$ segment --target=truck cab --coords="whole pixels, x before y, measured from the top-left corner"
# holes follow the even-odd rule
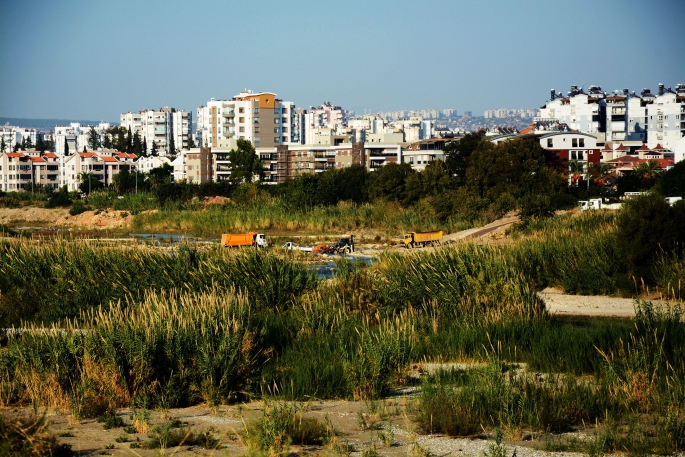
[[[266,234],[260,233],[255,236],[255,238],[254,243],[256,247],[263,248],[268,248],[268,243],[266,238]]]

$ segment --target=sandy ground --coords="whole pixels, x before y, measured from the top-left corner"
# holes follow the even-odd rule
[[[24,207],[20,208],[0,208],[0,224],[12,226],[42,227],[46,228],[57,227],[75,227],[93,229],[114,229],[131,227],[133,218],[128,212],[111,210],[93,211],[87,211],[75,216],[69,215],[69,210],[60,208],[51,209],[32,207]]]
[[[298,409],[304,412],[304,416],[316,419],[322,423],[328,419],[336,432],[336,442],[351,445],[352,455],[359,456],[373,445],[382,456],[408,456],[417,444],[435,456],[481,456],[491,441],[487,435],[483,434],[469,438],[451,438],[439,435],[421,434],[411,419],[411,397],[397,397],[372,403],[348,401],[315,401],[295,404]],[[246,444],[241,436],[244,424],[261,416],[264,405],[261,401],[231,406],[223,406],[215,413],[205,406],[174,409],[169,410],[165,420],[160,411],[150,411],[150,426],[154,427],[170,419],[178,419],[186,430],[196,434],[208,432],[221,443],[214,449],[205,449],[195,446],[183,446],[167,449],[165,454],[181,456],[238,456],[246,454]],[[58,436],[58,442],[69,444],[78,455],[155,456],[161,454],[159,449],[150,450],[136,447],[149,439],[149,433],[125,433],[123,428],[104,429],[102,424],[93,419],[88,419],[75,423],[66,412],[51,412],[48,416],[50,431]],[[542,434],[532,431],[523,430],[507,444],[511,452],[515,446],[519,456],[568,456],[579,455],[572,453],[548,453],[535,449],[543,446]],[[319,445],[293,445],[290,455],[322,454],[331,455],[335,453],[329,447]],[[1,412],[9,417],[27,416],[32,413],[28,409]],[[117,413],[127,425],[132,423],[130,409],[122,409]],[[579,431],[572,435],[581,440],[590,434]]]

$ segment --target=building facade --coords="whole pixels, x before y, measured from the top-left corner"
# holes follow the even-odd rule
[[[155,142],[161,155],[173,155],[181,150],[188,149],[188,141],[191,137],[192,131],[192,113],[170,107],[163,107],[158,111],[150,110],[122,113],[120,117],[120,125],[131,130],[132,134],[138,133],[142,143],[144,139],[149,151]],[[173,138],[174,151],[170,151]]]

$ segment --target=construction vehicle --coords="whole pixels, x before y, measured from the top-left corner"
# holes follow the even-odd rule
[[[412,248],[420,246],[422,247],[439,245],[442,243],[443,235],[443,231],[433,231],[429,232],[411,232],[405,235],[402,241],[405,248]]]
[[[253,246],[259,248],[267,248],[268,245],[265,234],[254,232],[253,233],[239,234],[221,234],[221,246],[226,247],[248,247]]]
[[[312,252],[312,247],[298,246],[294,245],[292,242],[288,241],[282,245],[282,249],[283,248],[287,250],[298,250],[308,252]]]
[[[354,252],[354,235],[351,235],[347,238],[341,238],[333,245],[329,246],[328,253],[335,254],[349,254]]]
[[[602,199],[591,199],[587,201],[579,201],[579,206],[582,211],[588,210],[591,209],[602,209]]]

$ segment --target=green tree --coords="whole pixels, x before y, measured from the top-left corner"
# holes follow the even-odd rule
[[[78,187],[80,192],[84,193],[88,195],[92,192],[104,188],[104,184],[91,172],[81,172],[78,176],[79,183]]]
[[[67,156],[69,155],[69,147],[68,142],[66,137],[65,136],[64,143],[64,155]]]
[[[103,136],[103,141],[102,145],[104,149],[112,149],[112,142],[111,135],[107,132],[105,132]]]
[[[172,182],[173,171],[173,167],[167,163],[163,163],[160,167],[156,167],[151,170],[148,174],[147,182],[150,189],[154,190],[158,187],[163,184]]]
[[[466,170],[470,162],[471,155],[485,138],[485,130],[479,130],[481,131],[469,133],[460,139],[446,144],[443,150],[447,172],[460,183],[463,183],[466,174]]]
[[[175,157],[177,152],[176,150],[175,141],[173,135],[170,138],[168,150],[167,155],[172,156],[170,157]]]
[[[158,154],[158,148],[157,144],[155,140],[153,140],[153,141],[150,153],[151,156],[157,156]]]
[[[685,161],[680,161],[662,175],[661,179],[658,185],[658,190],[662,195],[667,197],[678,196],[685,198]]]
[[[140,140],[140,136],[139,136],[138,132],[136,132],[133,137],[132,146],[132,153],[139,157],[142,156],[143,152],[143,146]]]
[[[132,153],[133,149],[133,141],[131,129],[132,128],[128,127],[126,137],[126,147],[125,151],[128,153]]]
[[[651,160],[646,162],[641,163],[634,168],[634,173],[641,177],[645,179],[654,179],[657,174],[657,170],[658,162]]]
[[[37,134],[37,138],[35,147],[36,149],[37,150],[41,152],[45,152],[46,148],[46,145],[41,134],[39,134],[41,133]]]
[[[401,202],[405,200],[406,182],[408,177],[415,172],[408,163],[388,163],[369,174],[368,183],[368,195],[370,200],[383,199]]]
[[[19,142],[16,142],[13,149],[13,152],[16,152],[20,150],[21,148],[21,146]]]
[[[96,151],[100,146],[100,139],[99,135],[93,126],[90,126],[90,128],[88,132],[87,141],[88,146],[91,150],[92,151]]]
[[[536,140],[518,138],[500,143],[496,145],[490,142],[481,142],[472,154],[469,166],[466,173],[466,184],[470,192],[493,203],[502,193],[508,193],[518,200],[529,195],[545,195],[549,196],[560,193],[567,187],[565,180],[555,169],[547,165],[548,158],[545,151]]]
[[[579,161],[575,159],[568,160],[568,169],[569,175],[571,179],[572,184],[577,187],[582,179],[585,179],[585,174],[586,172],[584,163]]]
[[[3,136],[1,137],[0,138],[0,153],[4,153],[6,151],[7,147],[4,136]]]
[[[187,149],[195,148],[196,146],[193,138],[192,135],[189,135],[187,142]]]
[[[231,169],[230,182],[235,183],[252,182],[256,179],[261,180],[264,175],[264,165],[257,155],[254,147],[249,140],[241,139],[237,139],[237,149],[232,149],[229,153],[229,160],[231,164]]]
[[[679,231],[678,223],[679,217],[675,217],[674,210],[665,202],[663,197],[655,192],[632,198],[627,200],[620,211],[616,223],[617,227],[615,244],[621,249],[626,270],[635,277],[638,283],[643,279],[650,282],[651,276],[650,271],[657,256],[662,252],[670,253],[677,247],[683,236]]]
[[[146,140],[146,137],[143,137],[142,148],[142,156],[144,157],[148,157],[148,148]]]

